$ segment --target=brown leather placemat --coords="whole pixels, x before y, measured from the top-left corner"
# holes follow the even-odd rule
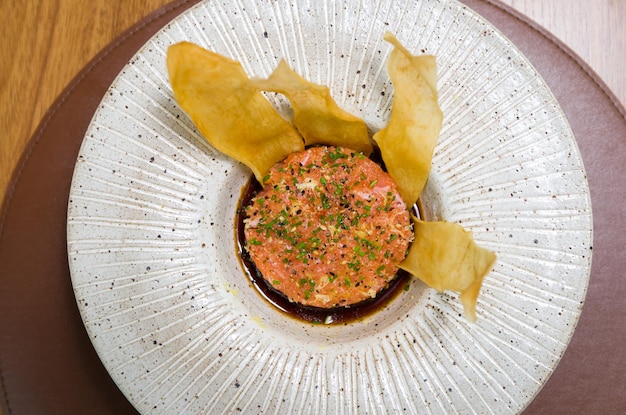
[[[153,34],[197,0],[178,0],[147,16],[106,47],[84,68],[57,99],[45,116],[30,142],[12,179],[12,189],[7,192],[0,220],[0,364],[0,394],[4,415],[47,414],[138,414],[109,376],[93,348],[82,323],[72,290],[66,248],[66,227],[67,205],[72,174],[82,139],[93,114],[104,94],[122,68]]]
[[[606,86],[582,60],[552,36],[511,10],[491,1],[465,0],[463,1],[499,28],[530,60],[549,86],[562,107],[575,134],[583,159],[591,193],[594,228],[593,255],[590,281],[583,311],[571,343],[550,379],[526,410],[524,414],[626,414],[626,285],[622,280],[626,264],[626,184],[626,111]]]
[[[102,96],[121,68],[147,39],[170,20],[198,0],[179,0],[145,18],[100,53],[73,81],[50,109],[32,139],[16,171],[0,217],[0,285],[2,292],[0,307],[0,401],[6,415],[41,414],[137,414],[103,368],[88,338],[74,300],[66,254],[66,211],[72,172],[84,132]],[[626,265],[626,211],[623,204],[626,200],[626,186],[621,182],[626,176],[626,121],[624,109],[585,64],[557,41],[508,9],[486,0],[463,0],[466,4],[484,16],[510,38],[532,62],[545,79],[564,109],[581,149],[591,189],[594,219],[594,241],[592,273],[586,302],[577,330],[561,362],[546,385],[526,410],[524,414],[626,413],[626,292],[626,285],[620,281]]]

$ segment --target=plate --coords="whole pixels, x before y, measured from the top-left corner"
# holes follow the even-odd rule
[[[489,23],[457,1],[376,2],[238,1],[200,3],[172,21],[143,46],[118,76],[103,99],[87,131],[77,161],[68,204],[68,255],[75,296],[87,331],[105,367],[128,399],[142,413],[440,413],[520,413],[545,383],[568,345],[584,302],[591,262],[592,220],[588,185],[575,138],[554,96],[526,58]],[[268,304],[248,283],[236,254],[234,229],[236,204],[251,172],[208,146],[173,100],[164,66],[167,46],[186,39],[240,61],[250,76],[267,76],[282,57],[310,81],[327,85],[341,107],[365,119],[372,132],[387,124],[393,92],[384,64],[391,48],[381,37],[388,29],[413,52],[437,55],[441,104],[445,122],[433,161],[433,170],[423,197],[426,217],[457,222],[473,232],[477,243],[498,253],[498,262],[484,283],[478,304],[478,323],[465,321],[456,293],[436,293],[416,280],[390,305],[364,321],[343,325],[311,325],[286,317]],[[289,112],[284,100],[274,95],[268,97],[281,112]]]

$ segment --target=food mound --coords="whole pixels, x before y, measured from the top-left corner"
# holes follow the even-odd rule
[[[290,300],[304,305],[325,308],[351,305],[376,296],[394,277],[398,269],[397,264],[404,259],[413,233],[408,210],[390,176],[377,164],[362,154],[345,148],[324,146],[311,148],[291,155],[273,167],[263,181],[263,188],[247,208],[244,226],[248,252],[265,280]]]

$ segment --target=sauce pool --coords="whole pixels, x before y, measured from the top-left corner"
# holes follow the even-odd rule
[[[378,292],[377,296],[349,306],[328,308],[322,308],[307,306],[291,301],[284,295],[271,286],[263,277],[245,249],[246,241],[244,231],[245,210],[255,196],[263,188],[252,176],[248,183],[243,189],[238,203],[238,207],[235,218],[236,249],[249,282],[265,300],[288,316],[306,322],[314,324],[345,324],[361,320],[383,309],[403,291],[408,289],[411,277],[406,271],[399,270],[396,275],[385,288]],[[415,207],[414,212],[419,215],[419,207]]]

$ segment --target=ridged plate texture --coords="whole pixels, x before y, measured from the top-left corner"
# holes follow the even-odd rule
[[[419,413],[424,414],[500,414],[521,412],[546,381],[566,349],[584,302],[591,262],[592,224],[589,190],[575,139],[558,103],[526,58],[484,19],[454,0],[388,1],[236,0],[203,2],[179,16],[152,38],[123,69],[102,101],[87,132],[76,165],[68,209],[68,250],[73,286],[82,318],[99,356],[116,383],[141,413],[162,414],[204,413],[343,414]],[[381,39],[388,29],[413,52],[435,54],[438,60],[440,101],[445,120],[424,198],[427,218],[458,222],[471,231],[479,244],[496,252],[499,261],[485,280],[478,304],[478,323],[466,322],[456,293],[437,293],[416,280],[387,307],[366,320],[345,325],[309,325],[287,317],[272,307],[249,285],[236,254],[234,229],[236,205],[251,172],[208,145],[173,100],[164,64],[167,46],[186,39],[240,61],[250,76],[266,77],[283,58],[308,80],[329,86],[336,101],[345,109],[365,119],[372,133],[387,124],[393,92],[384,64],[392,48]],[[267,96],[280,111],[289,111],[283,97]]]

